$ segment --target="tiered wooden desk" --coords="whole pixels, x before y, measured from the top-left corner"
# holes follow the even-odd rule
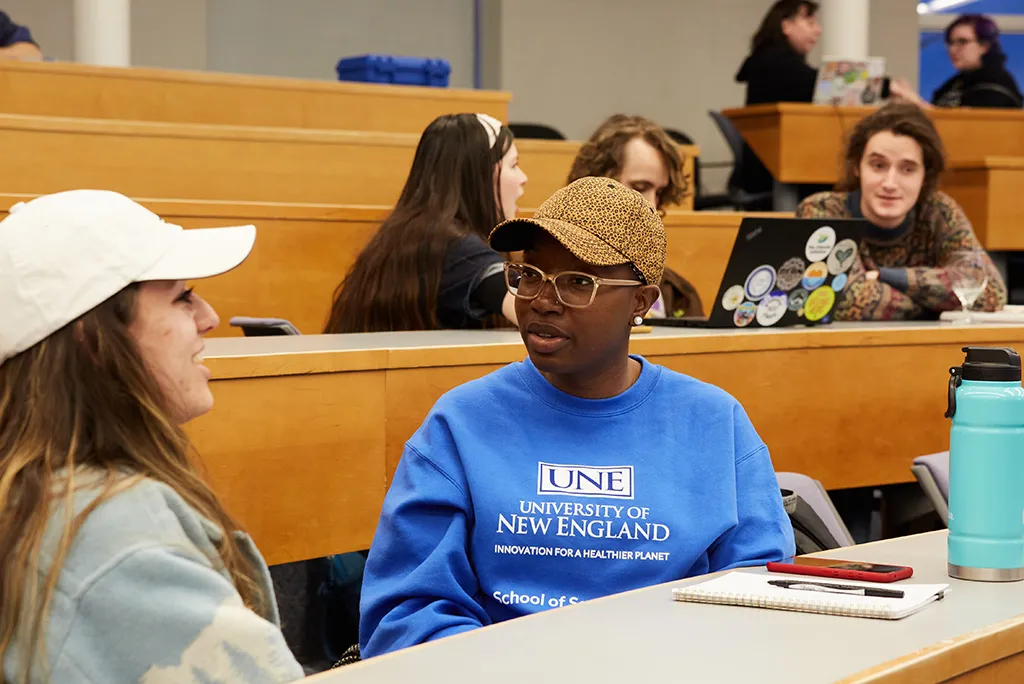
[[[785,183],[833,183],[837,181],[846,136],[861,119],[877,110],[864,107],[829,107],[796,103],[779,103],[724,110],[724,114],[732,121],[746,141],[778,181]],[[1024,113],[1020,110],[963,108],[929,110],[951,162],[972,162],[987,156],[1024,156]]]
[[[421,133],[428,123],[443,113],[484,112],[506,122],[511,93],[495,91],[368,84],[177,70],[102,67],[62,62],[33,63],[4,60],[0,64],[0,113],[118,120],[346,130]]]
[[[574,681],[598,684],[681,681],[714,682],[889,684],[1020,682],[1024,676],[1024,584],[953,581],[946,574],[946,531],[941,531],[826,552],[822,556],[915,567],[914,583],[950,583],[953,589],[944,599],[900,621],[847,618],[743,607],[677,603],[670,600],[672,587],[704,581],[698,577],[590,601],[450,637],[309,678],[310,684],[398,684],[413,680],[427,684],[456,684],[485,681],[495,684],[518,684],[524,681]]]
[[[1024,239],[1018,231],[1023,208],[1020,189],[1024,166],[1024,112],[1019,110],[958,108],[928,110],[942,139],[952,171],[942,187],[963,205],[983,244],[989,250],[1024,250]],[[779,103],[727,110],[723,112],[734,124],[777,181],[782,184],[833,184],[838,180],[846,138],[859,120],[876,110],[863,107],[828,107],[795,103]]]
[[[400,133],[140,122],[13,115],[0,115],[0,146],[5,150],[5,163],[0,166],[0,186],[5,192],[39,194],[84,187],[112,189],[133,197],[173,197],[186,199],[393,205],[405,183],[419,136],[412,133]],[[580,143],[560,141],[524,140],[520,143],[521,165],[531,178],[519,206],[536,206],[564,184]],[[691,172],[695,148],[682,148],[687,159],[686,172]]]
[[[974,161],[961,161],[953,162],[943,181],[942,188],[956,198],[969,218],[980,241],[988,250],[1003,251],[1024,251],[1024,157],[1009,157],[993,156]],[[1019,135],[1024,136],[1024,129]]]
[[[369,547],[389,479],[407,441],[442,392],[526,356],[518,332],[448,331],[429,333],[390,333],[355,335],[208,339],[206,357],[212,372],[217,408],[188,427],[216,488],[232,512],[248,527],[271,564]],[[962,361],[961,347],[970,344],[1024,348],[1024,326],[963,326],[935,323],[837,324],[820,329],[712,330],[659,330],[634,336],[631,350],[661,364],[723,387],[741,401],[771,452],[776,469],[808,473],[830,489],[911,481],[909,466],[915,456],[948,448],[949,423],[944,417],[948,368]]]
[[[215,307],[224,322],[215,335],[240,335],[240,330],[227,327],[231,316],[285,317],[306,334],[319,332],[325,323],[334,291],[362,249],[389,211],[388,207],[186,200],[142,200],[145,205],[168,221],[189,228],[256,224],[258,237],[253,251],[245,264],[226,274],[197,283],[198,291]],[[714,299],[742,214],[671,211],[665,216],[669,237],[668,264],[694,283],[706,304]],[[28,195],[0,194],[0,219],[12,204],[32,197]]]

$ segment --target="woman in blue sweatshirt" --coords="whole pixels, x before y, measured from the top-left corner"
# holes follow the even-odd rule
[[[524,263],[507,263],[505,273],[529,357],[444,394],[407,445],[387,496],[366,568],[362,590],[360,636],[363,657],[369,657],[527,614],[619,592],[739,566],[759,565],[794,554],[793,538],[767,449],[738,402],[724,391],[627,353],[630,333],[656,299],[664,265],[666,235],[659,215],[638,193],[606,178],[582,178],[553,194],[531,220],[517,219],[498,225],[489,237],[492,248],[504,252],[525,250]]]

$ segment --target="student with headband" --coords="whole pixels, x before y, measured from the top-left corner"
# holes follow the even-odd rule
[[[518,166],[518,152],[511,131],[494,118],[484,114],[441,115],[426,128],[419,142],[408,178],[391,216],[386,218],[337,288],[325,333],[480,328],[515,319],[513,299],[504,286],[501,255],[489,247],[485,239],[496,224],[514,217],[528,177]]]

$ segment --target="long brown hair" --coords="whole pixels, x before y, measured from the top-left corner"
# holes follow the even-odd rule
[[[128,328],[135,314],[138,285],[131,285],[77,320],[0,365],[0,663],[16,643],[20,651],[22,666],[20,681],[27,682],[38,658],[47,668],[45,642],[49,608],[62,567],[75,536],[89,514],[110,497],[146,477],[168,485],[202,516],[219,525],[226,532],[218,545],[219,557],[246,605],[266,616],[266,598],[260,594],[252,569],[230,532],[239,529],[200,475],[184,431],[169,418],[159,384],[147,369]],[[41,555],[47,524],[55,513],[63,515],[63,531],[40,587]],[[71,506],[76,487],[95,480],[99,476],[99,495],[78,516]]]
[[[850,136],[844,156],[841,178],[836,187],[838,191],[852,192],[860,189],[859,169],[868,141],[878,133],[888,131],[895,135],[911,137],[921,146],[925,176],[917,203],[918,207],[929,199],[937,190],[941,176],[945,168],[945,157],[941,139],[933,123],[917,105],[906,103],[892,103],[880,109],[858,122]]]
[[[751,40],[751,53],[755,53],[763,49],[779,46],[789,46],[789,42],[782,29],[782,21],[795,18],[803,12],[809,17],[813,17],[819,9],[819,3],[809,0],[777,0],[765,15],[758,29]]]
[[[474,233],[486,240],[492,228],[504,218],[496,195],[500,184],[500,162],[512,145],[513,136],[503,125],[492,148],[482,122],[473,114],[441,115],[429,125],[421,136],[407,181],[392,213],[382,223],[336,290],[325,333],[341,333],[440,329],[437,311],[438,292],[447,248],[451,241],[467,233]]]
[[[669,184],[658,193],[658,209],[681,203],[688,191],[688,182],[683,173],[683,162],[678,148],[663,128],[645,117],[632,115],[616,114],[603,121],[588,140],[582,144],[569,173],[568,183],[590,175],[619,179],[623,169],[626,144],[635,138],[641,137],[661,154],[668,171]]]

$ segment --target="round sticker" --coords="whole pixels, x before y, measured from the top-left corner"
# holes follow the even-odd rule
[[[756,312],[756,319],[759,325],[766,327],[773,325],[783,318],[787,310],[787,296],[783,291],[776,290],[767,296],[758,304]]]
[[[734,323],[737,327],[746,327],[754,320],[757,309],[757,305],[748,301],[742,303],[736,310],[733,317]]]
[[[806,244],[805,255],[810,262],[824,261],[834,248],[836,243],[836,235],[834,229],[828,226],[822,226],[813,232]]]
[[[830,311],[835,301],[836,297],[835,292],[829,287],[825,286],[815,290],[809,295],[805,304],[805,318],[809,321],[818,321],[824,318]]]
[[[781,290],[787,292],[799,285],[803,276],[806,266],[806,262],[802,259],[798,257],[793,257],[784,262],[778,270],[776,286]]]
[[[846,272],[851,267],[854,262],[857,251],[857,244],[854,240],[846,239],[838,243],[827,258],[827,264],[829,272],[834,275]]]
[[[828,276],[828,270],[827,265],[823,262],[819,261],[811,264],[803,274],[802,285],[807,291],[812,291],[824,284]]]
[[[797,311],[798,315],[802,315],[802,309],[808,297],[808,291],[802,288],[797,288],[789,294],[788,305],[788,309],[791,311]]]
[[[776,277],[775,269],[769,265],[761,265],[752,271],[748,276],[745,282],[745,293],[748,299],[754,301],[758,301],[771,291],[775,283]]]
[[[727,311],[733,311],[742,303],[745,295],[743,286],[738,285],[734,285],[727,289],[722,298],[722,307]]]
[[[835,276],[831,284],[831,288],[836,292],[842,291],[847,283],[848,277],[846,273],[841,273]]]

